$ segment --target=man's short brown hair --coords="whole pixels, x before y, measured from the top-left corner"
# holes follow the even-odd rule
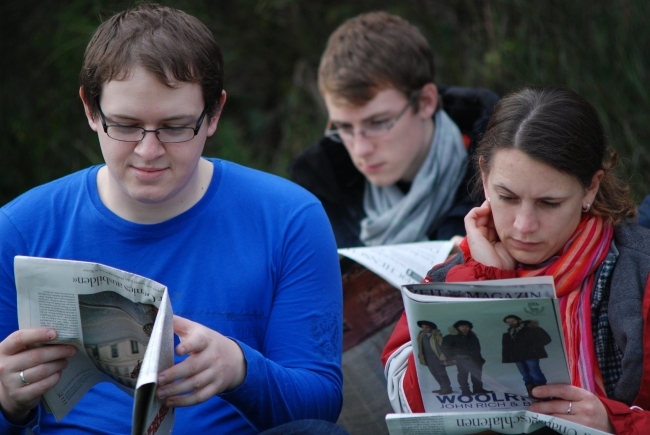
[[[192,82],[200,84],[208,117],[218,113],[220,99],[223,88],[223,62],[220,49],[209,29],[196,18],[179,10],[155,4],[144,3],[115,15],[100,25],[88,45],[86,51],[80,76],[80,85],[83,89],[86,102],[93,118],[98,116],[98,101],[104,85],[112,80],[124,80],[128,77],[133,68],[142,67],[154,75],[166,86],[173,87],[175,82]]]
[[[419,30],[403,18],[384,12],[370,12],[347,20],[330,36],[326,49],[321,58],[318,79],[321,95],[330,94],[336,99],[340,99],[357,106],[365,105],[381,90],[395,88],[409,97],[419,90],[426,84],[434,82],[434,71],[433,54],[428,42]]]

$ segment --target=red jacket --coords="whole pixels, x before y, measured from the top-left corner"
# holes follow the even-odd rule
[[[606,409],[610,420],[617,434],[626,435],[640,435],[650,434],[650,412],[643,409],[650,409],[650,286],[650,278],[646,282],[643,304],[644,332],[643,347],[643,375],[638,395],[631,408],[627,404],[607,398],[600,398]],[[470,258],[466,258],[465,263],[454,266],[446,273],[445,282],[462,282],[513,278],[517,276],[514,270],[503,270],[483,265]],[[415,363],[413,354],[410,354],[403,382],[404,394],[413,413],[425,412],[418,381]],[[410,337],[405,313],[403,313],[396,326],[382,354],[382,362],[384,366],[392,354],[401,346],[410,341]],[[431,282],[428,276],[423,282]]]

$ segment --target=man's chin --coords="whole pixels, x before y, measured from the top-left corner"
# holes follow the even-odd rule
[[[395,177],[389,175],[379,174],[363,174],[368,182],[372,184],[377,187],[385,187],[393,185],[398,181]]]
[[[152,205],[150,206],[158,205],[164,203],[170,199],[173,195],[165,189],[160,189],[149,187],[146,188],[130,189],[125,193],[135,202],[145,205]]]

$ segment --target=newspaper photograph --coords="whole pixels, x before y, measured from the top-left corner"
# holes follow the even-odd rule
[[[14,262],[16,280],[19,329],[45,327],[57,330],[57,337],[51,344],[68,344],[77,348],[77,353],[68,359],[68,364],[56,386],[46,392],[43,398],[46,407],[59,421],[65,417],[86,392],[99,382],[110,382],[134,398],[132,434],[170,434],[173,428],[174,410],[164,406],[164,402],[154,398],[158,373],[173,365],[173,314],[166,287],[150,279],[100,264],[78,261],[16,256]]]

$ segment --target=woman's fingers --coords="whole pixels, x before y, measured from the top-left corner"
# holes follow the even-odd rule
[[[608,417],[607,411],[601,401],[593,394],[581,388],[569,385],[547,385],[536,387],[533,391],[534,397],[545,398],[555,398],[554,400],[535,402],[528,408],[532,412],[556,416],[568,420],[596,429],[607,432],[613,433],[614,429]]]

